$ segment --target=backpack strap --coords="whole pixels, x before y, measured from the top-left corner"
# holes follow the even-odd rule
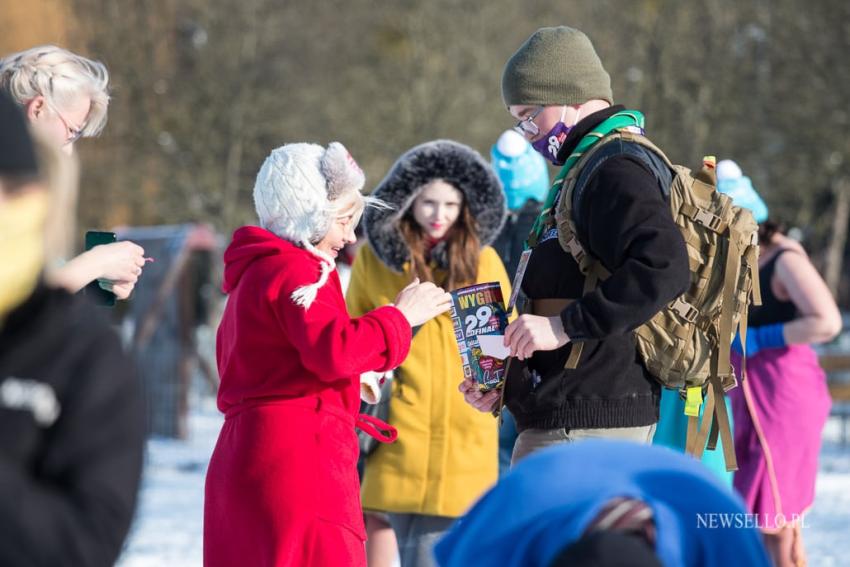
[[[587,295],[597,287],[598,282],[610,276],[610,272],[594,257],[588,254],[578,238],[578,221],[582,216],[582,204],[584,195],[589,182],[608,159],[618,156],[627,155],[640,160],[654,175],[659,185],[659,189],[664,197],[668,199],[673,176],[673,165],[663,152],[642,135],[626,130],[621,130],[607,136],[595,144],[570,171],[564,180],[559,199],[563,202],[555,204],[558,237],[562,247],[571,254],[585,277],[582,296]],[[574,370],[577,366],[583,349],[583,342],[575,342],[572,346],[565,368]]]
[[[597,260],[588,254],[578,238],[578,230],[583,227],[580,222],[583,217],[582,205],[588,184],[608,159],[626,154],[637,159],[652,172],[664,197],[668,198],[673,178],[673,165],[663,152],[642,135],[626,130],[618,130],[599,141],[580,158],[564,179],[559,197],[553,206],[558,232],[559,240],[563,248],[571,254],[578,264],[582,273],[587,274],[590,267]]]
[[[722,309],[717,331],[717,348],[712,357],[708,382],[710,393],[714,400],[714,410],[709,419],[712,421],[711,448],[715,448],[718,433],[723,442],[724,457],[727,471],[737,470],[737,463],[728,412],[724,399],[725,395],[723,385],[724,379],[729,378],[731,367],[730,356],[732,337],[735,332],[734,323],[735,310],[733,306],[736,300],[735,293],[741,272],[742,243],[746,240],[744,234],[733,227],[729,227],[728,245],[722,293]],[[705,438],[700,436],[698,450],[701,455]],[[704,168],[701,172],[713,177],[715,170]],[[743,324],[744,334],[746,331],[745,314],[739,324]],[[707,179],[710,184],[715,179]]]
[[[699,426],[699,417],[690,415],[687,419],[687,427],[685,451],[688,454],[694,456],[697,449],[697,439],[699,436],[698,430]]]
[[[736,471],[738,468],[731,428],[731,424],[725,401],[725,393],[717,371],[717,366],[719,359],[718,354],[713,354],[711,365],[711,374],[707,384],[708,388],[701,425],[698,416],[689,415],[686,442],[686,452],[700,460],[705,449],[716,450],[718,436],[722,439],[725,465],[727,471]]]
[[[573,169],[576,178],[571,197],[572,202],[564,205],[570,205],[576,228],[583,229],[582,225],[584,196],[588,184],[608,159],[620,156],[629,156],[638,160],[652,173],[665,200],[669,198],[670,189],[673,179],[674,166],[663,152],[646,137],[628,130],[622,130],[610,135],[599,142]]]
[[[731,429],[731,424],[725,400],[725,394],[721,383],[719,377],[715,375],[710,380],[710,387],[713,388],[715,397],[714,422],[718,430],[723,443],[724,459],[727,471],[731,472],[738,470],[735,449]]]
[[[590,267],[585,276],[585,280],[582,292],[582,296],[586,295],[592,291],[597,285],[598,281],[605,279],[611,274],[596,260]],[[570,354],[565,364],[565,369],[576,369],[583,349],[584,341],[574,342],[571,341],[571,347]]]
[[[745,304],[742,308],[741,319],[740,317],[738,328],[738,333],[741,345],[743,355],[740,362],[741,368],[740,376],[741,380],[746,380],[746,342],[748,327],[748,305]]]
[[[736,299],[735,292],[740,274],[740,263],[741,253],[740,244],[743,234],[733,228],[730,228],[722,294],[722,309],[719,323],[717,343],[719,355],[717,368],[718,376],[726,377],[729,373],[731,368],[730,355],[732,339],[735,333],[734,322],[735,311],[732,307]]]
[[[709,428],[714,421],[715,402],[716,402],[713,390],[709,388],[706,395],[701,423],[698,415],[688,417],[688,435],[686,443],[686,451],[697,459],[701,459],[706,443],[706,439],[709,434]]]
[[[716,450],[718,440],[719,430],[718,424],[719,420],[714,418],[712,421],[711,428],[706,448],[710,450]]]
[[[752,283],[752,303],[757,306],[762,304],[760,288],[760,280],[758,268],[758,234],[754,233],[752,242],[745,253],[745,263],[750,275],[750,280]],[[741,357],[741,380],[746,380],[746,341],[748,326],[748,315],[749,305],[745,303],[742,308],[741,317],[739,324],[739,334],[744,356]]]
[[[762,305],[762,301],[760,287],[759,271],[758,262],[759,250],[758,233],[755,233],[751,244],[746,253],[746,262],[749,269],[752,283],[752,304],[756,306]]]

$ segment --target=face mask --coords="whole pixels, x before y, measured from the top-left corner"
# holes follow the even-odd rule
[[[48,197],[46,192],[38,190],[19,197],[12,197],[0,204],[0,321],[30,295],[35,287],[44,264],[45,252],[45,221],[48,211]]]
[[[578,111],[575,122],[572,126],[567,126],[563,121],[567,107],[565,106],[560,119],[550,130],[545,136],[531,144],[533,148],[545,158],[557,166],[563,166],[566,161],[558,159],[558,155],[565,139],[578,122],[580,116],[581,110]]]

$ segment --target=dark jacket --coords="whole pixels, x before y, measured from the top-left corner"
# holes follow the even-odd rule
[[[579,299],[560,314],[565,330],[573,342],[583,341],[583,351],[576,370],[563,369],[571,347],[535,354],[527,366],[540,376],[509,379],[506,394],[507,405],[516,418],[520,430],[528,428],[606,428],[647,426],[657,421],[660,388],[639,359],[632,330],[649,319],[665,305],[686,290],[689,283],[689,269],[685,245],[654,176],[637,158],[618,156],[607,160],[588,182],[581,206],[586,215],[581,224],[587,229],[578,233],[582,245],[613,274],[586,297],[581,297],[584,278],[572,256],[561,247],[557,239],[546,240],[534,250],[523,283],[523,292],[530,298],[568,298]],[[568,135],[561,152],[563,159],[570,154],[583,136],[622,107],[612,107],[587,116]]]
[[[100,313],[83,298],[40,286],[25,303],[10,313],[0,329],[0,565],[53,566],[57,565],[112,566],[118,557],[133,516],[142,467],[144,443],[143,403],[133,366],[123,353],[118,338]]]
[[[531,229],[542,208],[542,203],[534,199],[528,199],[520,210],[509,211],[505,224],[492,246],[499,255],[505,265],[506,270],[510,278],[514,278],[521,255],[524,249],[524,244],[528,238]]]

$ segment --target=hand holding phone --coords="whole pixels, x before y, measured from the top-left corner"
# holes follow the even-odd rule
[[[88,284],[84,289],[84,293],[89,297],[97,304],[107,306],[115,306],[116,296],[111,290],[112,282],[104,279],[98,279]],[[99,245],[110,244],[117,241],[117,233],[106,231],[90,230],[85,233],[85,250],[87,251]]]

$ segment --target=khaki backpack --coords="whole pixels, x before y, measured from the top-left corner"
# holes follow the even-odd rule
[[[600,152],[610,144],[636,144],[660,158],[673,174],[668,196],[671,213],[686,242],[691,276],[689,289],[635,331],[637,347],[648,370],[666,388],[678,390],[686,402],[685,413],[688,417],[687,452],[699,458],[708,441],[708,449],[715,449],[719,432],[722,438],[727,471],[737,470],[737,466],[724,393],[737,385],[730,359],[730,344],[740,326],[741,343],[745,345],[747,313],[751,296],[756,305],[761,304],[758,276],[758,226],[749,210],[734,206],[729,197],[717,191],[713,158],[707,158],[702,169],[695,171],[671,163],[666,155],[641,134],[621,130],[606,136],[585,153],[565,178],[555,217],[560,245],[572,255],[585,275],[584,295],[610,274],[599,261],[586,252],[576,237],[577,232],[573,214],[574,196],[579,180],[585,185],[590,175],[581,175],[587,165],[591,175],[600,164]],[[575,343],[566,366],[575,369],[581,352],[581,343]],[[701,426],[698,417],[704,393],[705,409]],[[620,154],[619,148],[612,146],[607,150],[608,157]]]

